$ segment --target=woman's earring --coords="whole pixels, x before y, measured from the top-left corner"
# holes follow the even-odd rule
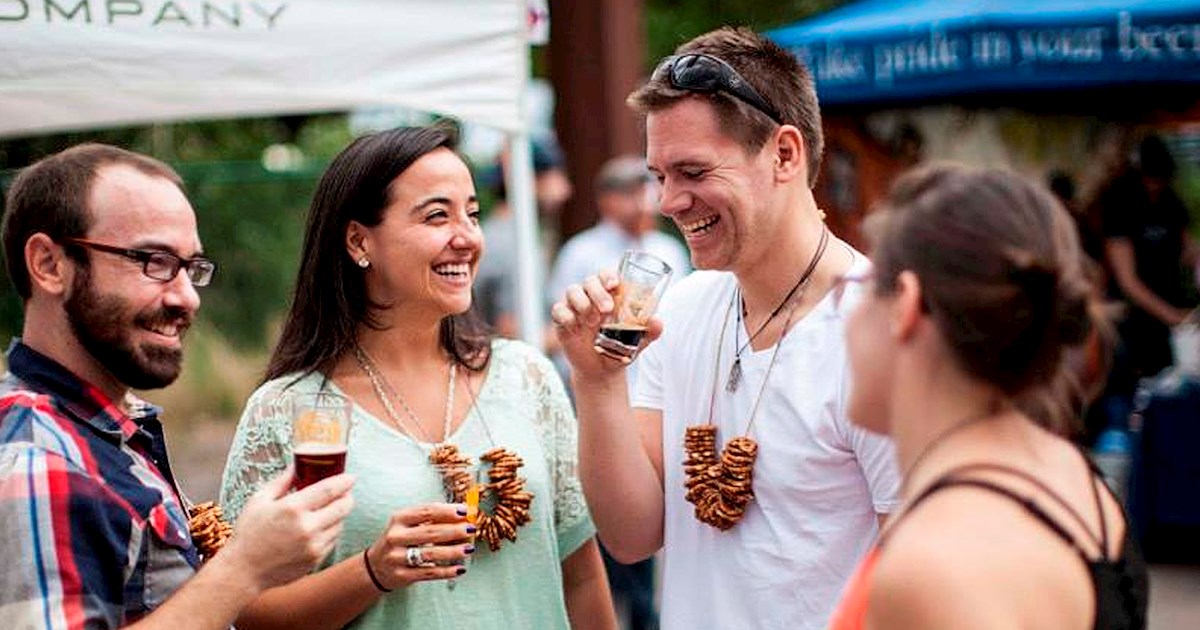
[[[366,269],[371,265],[369,260],[365,255],[357,260],[357,264],[361,269]]]

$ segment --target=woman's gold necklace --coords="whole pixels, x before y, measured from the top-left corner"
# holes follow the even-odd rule
[[[519,456],[503,448],[493,448],[480,456],[480,460],[489,464],[488,483],[482,484],[480,491],[480,505],[477,522],[478,536],[487,542],[491,551],[499,551],[504,538],[516,542],[518,529],[532,520],[530,510],[535,495],[524,488],[526,481],[516,473],[524,464]],[[457,366],[451,361],[446,408],[444,417],[442,440],[436,443],[425,433],[418,418],[406,401],[386,380],[371,357],[357,344],[354,349],[356,359],[371,383],[373,391],[391,420],[405,433],[417,438],[392,405],[392,396],[398,401],[428,443],[434,444],[428,460],[442,474],[444,486],[450,489],[454,502],[464,502],[473,480],[467,470],[471,462],[470,457],[460,453],[456,445],[448,443],[451,431]],[[484,504],[489,498],[493,504],[490,512],[484,509]],[[490,431],[485,423],[484,427],[494,446]]]

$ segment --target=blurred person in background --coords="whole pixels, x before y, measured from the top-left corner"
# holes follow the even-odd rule
[[[684,278],[691,270],[687,249],[676,239],[658,230],[658,185],[641,156],[623,155],[609,159],[602,167],[595,178],[596,204],[599,223],[569,239],[560,249],[551,272],[548,290],[552,300],[564,294],[569,286],[605,269],[615,270],[626,250],[649,252],[666,262],[672,269],[671,282]],[[643,630],[657,627],[657,614],[654,601],[654,560],[650,558],[627,565],[618,562],[602,549],[614,596],[628,609],[628,629]],[[569,379],[569,365],[560,351],[551,355],[564,378]],[[627,369],[631,388],[636,382],[636,361]]]
[[[846,331],[853,381],[848,413],[853,421],[868,430],[894,437],[903,478],[902,503],[846,591],[830,630],[1004,628],[1071,630],[1145,628],[1148,597],[1148,576],[1119,503],[1083,452],[1064,438],[1071,419],[1068,400],[1057,398],[1057,413],[1028,413],[1028,402],[1058,395],[1049,389],[1066,369],[1063,353],[1085,341],[1093,329],[1108,327],[1104,310],[1088,278],[1072,219],[1046,190],[1011,172],[940,165],[909,172],[897,181],[868,225],[875,267],[871,273],[845,276],[842,286],[862,285],[868,294],[852,312]]]
[[[576,423],[561,382],[547,358],[521,341],[492,338],[471,308],[472,288],[484,249],[475,185],[448,129],[433,127],[392,129],[357,139],[334,159],[314,192],[292,304],[263,382],[247,403],[227,462],[221,497],[230,514],[240,513],[250,493],[290,460],[290,419],[272,411],[272,402],[288,392],[336,391],[351,398],[353,423],[344,466],[358,478],[357,504],[329,561],[314,574],[265,594],[238,619],[238,628],[375,629],[474,628],[615,629],[615,618],[592,523],[576,471]],[[490,484],[479,504],[488,518],[471,525],[467,506],[446,496],[446,478],[437,467],[447,449],[482,466]]]
[[[810,72],[792,54],[750,29],[725,27],[683,43],[628,100],[646,120],[647,163],[662,185],[661,213],[674,221],[684,235],[696,271],[667,289],[647,330],[635,391],[630,397],[623,363],[597,354],[592,345],[605,315],[613,311],[617,275],[605,272],[570,286],[550,314],[572,368],[572,384],[580,420],[581,475],[596,524],[609,551],[621,562],[641,561],[662,549],[662,627],[672,630],[699,628],[823,628],[843,586],[895,504],[898,481],[890,442],[851,425],[844,414],[848,375],[842,313],[833,307],[831,291],[836,279],[849,271],[869,269],[868,259],[830,232],[813,196],[823,145],[819,107]]]
[[[1116,295],[1127,303],[1125,314],[1118,324],[1119,344],[1107,391],[1109,422],[1124,426],[1130,409],[1130,401],[1139,379],[1153,376],[1174,362],[1170,340],[1172,327],[1183,322],[1195,305],[1188,276],[1197,257],[1196,245],[1188,233],[1189,213],[1172,185],[1177,165],[1165,142],[1158,135],[1149,135],[1142,139],[1133,158],[1102,190],[1097,200],[1103,214],[1106,258]]]
[[[505,167],[508,158],[507,150],[499,162],[484,175],[495,193],[495,203],[482,225],[484,237],[488,245],[487,254],[481,262],[475,288],[476,309],[498,335],[510,338],[519,337],[517,281],[518,259],[515,215],[507,202]],[[552,137],[532,141],[532,158],[535,177],[534,192],[540,226],[539,244],[541,250],[536,257],[543,269],[548,267],[556,241],[550,223],[556,223],[563,206],[572,196],[574,189],[566,173],[561,151]]]
[[[4,263],[25,309],[22,336],[9,346],[8,371],[0,382],[0,605],[5,627],[91,630],[124,627],[168,630],[229,628],[240,610],[263,591],[302,576],[330,552],[352,505],[350,475],[339,475],[289,495],[293,472],[281,468],[250,498],[233,534],[216,555],[207,549],[204,567],[189,529],[187,501],[176,488],[158,408],[129,391],[164,388],[177,379],[182,367],[182,341],[201,304],[197,288],[209,284],[216,266],[203,256],[195,215],[176,172],[158,160],[107,145],[83,144],[54,154],[21,171],[8,191],[3,227]]]
[[[690,274],[691,266],[686,247],[678,240],[658,230],[658,197],[661,190],[642,157],[626,155],[610,159],[600,168],[595,181],[597,214],[601,218],[598,224],[575,235],[564,244],[557,254],[547,285],[547,297],[550,303],[564,294],[569,286],[603,270],[617,270],[624,251],[631,250],[649,252],[666,262],[672,270],[671,283]],[[564,379],[570,379],[569,365],[551,334],[547,344],[552,351],[551,356]],[[636,384],[636,362],[628,367],[630,385]]]
[[[627,250],[646,251],[660,258],[672,268],[672,280],[683,279],[691,270],[687,249],[681,242],[657,229],[659,188],[643,157],[629,155],[611,158],[601,168],[595,180],[597,214],[600,220],[596,225],[573,236],[559,250],[552,269],[548,286],[549,295],[556,299],[562,295],[568,286],[604,269],[616,269],[622,255]]]

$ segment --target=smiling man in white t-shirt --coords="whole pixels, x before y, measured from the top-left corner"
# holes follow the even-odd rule
[[[571,365],[580,425],[581,475],[601,538],[616,558],[630,562],[664,549],[662,628],[823,628],[845,582],[897,500],[898,480],[890,443],[854,427],[845,419],[844,404],[849,382],[842,330],[856,288],[839,286],[838,278],[867,269],[866,259],[828,231],[812,194],[821,153],[821,122],[810,74],[789,53],[747,29],[722,28],[689,41],[661,63],[648,83],[630,97],[631,106],[646,115],[648,164],[662,183],[661,212],[679,225],[698,271],[669,289],[650,329],[631,406],[622,364],[594,353],[591,344],[604,315],[612,310],[616,278],[605,273],[568,288],[551,313]]]

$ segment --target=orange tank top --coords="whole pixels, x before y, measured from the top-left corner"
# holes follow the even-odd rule
[[[879,556],[879,546],[874,546],[867,554],[850,580],[836,609],[832,616],[828,630],[862,630],[865,626],[865,619],[867,611],[869,588],[873,572]]]

